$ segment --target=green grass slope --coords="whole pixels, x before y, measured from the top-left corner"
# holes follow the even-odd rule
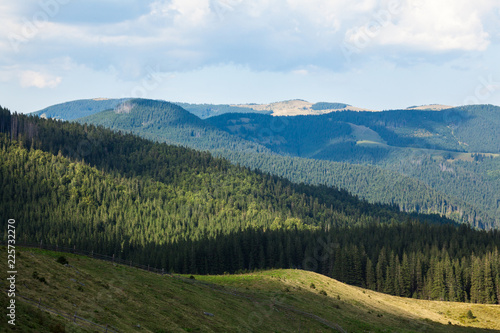
[[[29,303],[23,302],[20,296],[39,301],[44,307],[48,306],[62,313],[70,313],[103,326],[107,325],[121,332],[355,332],[496,332],[500,330],[500,306],[428,301],[395,297],[343,284],[335,280],[311,272],[296,270],[273,270],[241,275],[197,276],[193,280],[186,276],[163,275],[76,255],[28,248],[18,248],[16,265],[18,271],[17,288],[17,319],[15,327],[8,326],[4,319],[0,324],[0,330],[8,332],[94,332],[98,328],[85,325],[78,325],[57,315],[46,312]],[[66,267],[56,261],[62,254],[70,263]],[[7,301],[6,294],[2,292],[1,305],[4,309]],[[0,261],[0,270],[6,271],[6,261]],[[470,309],[474,318],[468,318],[467,314]],[[6,281],[2,279],[2,288],[6,289]]]

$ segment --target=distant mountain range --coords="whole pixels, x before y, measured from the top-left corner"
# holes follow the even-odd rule
[[[167,101],[131,100],[74,101],[42,110],[35,114],[101,125],[114,129],[135,133],[147,138],[209,151],[239,164],[284,176],[294,181],[330,185],[345,189],[370,201],[396,204],[406,211],[444,214],[458,221],[464,221],[479,227],[500,226],[500,144],[500,108],[490,105],[467,106],[455,108],[437,105],[414,106],[407,109],[377,112],[349,111],[350,106],[340,103],[310,103],[298,100],[262,105],[251,104],[234,106],[181,104],[185,109]],[[320,114],[290,116],[301,111],[307,113],[316,112]],[[284,117],[275,114],[289,114]]]
[[[173,102],[202,119],[224,114],[227,113],[258,113],[279,116],[312,115],[316,115],[328,113],[336,111],[378,111],[353,106],[343,103],[324,102],[312,103],[302,100],[297,99],[293,100],[264,104],[235,104],[231,105],[225,104],[194,104],[179,102]],[[54,105],[38,111],[33,114],[50,118],[57,118],[67,120],[71,120],[91,115],[98,112],[114,108],[119,104],[131,98],[126,98],[118,99],[97,98],[93,99],[79,100]],[[451,106],[436,104],[428,104],[430,105],[414,106],[409,107],[406,109],[421,110],[442,110],[452,108]]]

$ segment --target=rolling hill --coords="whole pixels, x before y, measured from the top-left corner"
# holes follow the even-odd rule
[[[477,105],[437,111],[405,110],[395,110],[380,112],[334,112],[323,115],[288,117],[277,119],[268,115],[246,114],[227,114],[210,118],[208,122],[229,132],[255,141],[259,141],[259,132],[272,130],[273,141],[265,140],[267,145],[274,150],[303,157],[320,157],[324,159],[336,159],[335,151],[345,146],[354,147],[357,143],[372,142],[381,150],[379,160],[390,154],[391,149],[415,148],[442,151],[484,154],[499,154],[498,139],[500,135],[500,107],[489,105]],[[316,145],[311,144],[315,141]]]
[[[111,129],[135,133],[149,139],[203,150],[218,149],[228,149],[240,151],[267,152],[271,153],[269,149],[257,143],[244,140],[238,137],[233,136],[207,123],[191,113],[176,105],[168,102],[138,99],[133,99],[117,105],[115,108],[77,119],[75,122],[101,125]]]
[[[82,318],[104,327],[122,332],[267,332],[271,331],[288,332],[304,331],[325,332],[390,332],[494,332],[500,330],[500,309],[498,305],[485,305],[419,300],[391,296],[347,285],[315,273],[298,270],[274,270],[236,275],[200,276],[161,275],[78,255],[26,248],[18,248],[17,254],[19,271],[24,273],[18,275],[17,320],[15,329],[7,328],[5,319],[0,325],[5,331],[36,332],[93,332],[98,328],[81,319],[77,320],[78,324],[43,310],[47,307],[72,318],[75,313]],[[6,296],[3,292],[0,298],[3,307],[6,303]],[[57,261],[62,255],[68,263],[63,265]],[[1,261],[0,268],[5,271],[5,261]],[[25,301],[22,297],[32,300],[34,304]]]
[[[53,118],[63,120],[72,120],[94,114],[106,110],[113,109],[119,104],[124,102],[129,99],[124,98],[120,99],[94,98],[96,99],[77,100],[54,105],[32,113],[35,115],[46,118]]]
[[[0,215],[22,221],[15,232],[19,242],[65,246],[104,254],[184,273],[218,274],[269,268],[303,268],[333,277],[343,282],[395,295],[429,299],[454,300],[496,304],[500,298],[500,238],[496,229],[488,232],[471,229],[464,225],[457,227],[452,221],[436,215],[404,214],[395,206],[370,204],[347,193],[330,187],[295,184],[285,179],[240,167],[206,153],[146,140],[130,134],[117,133],[105,128],[11,114],[8,110],[0,109],[0,183],[2,196]]]
[[[214,155],[226,158],[234,163],[278,175],[299,183],[331,186],[345,190],[366,200],[371,203],[384,203],[398,206],[402,211],[432,214],[437,213],[451,218],[460,222],[466,222],[483,228],[495,225],[495,219],[480,209],[478,205],[474,206],[446,192],[441,192],[421,180],[394,172],[378,166],[354,164],[324,160],[319,160],[259,153],[237,152],[225,150],[212,152]]]
[[[279,154],[314,159],[378,166],[396,174],[403,175],[419,181],[437,191],[459,206],[465,202],[475,208],[476,213],[472,213],[464,207],[459,215],[469,215],[464,219],[475,225],[500,225],[500,183],[495,176],[500,168],[499,149],[498,139],[500,135],[500,107],[484,105],[463,107],[436,111],[400,110],[380,112],[337,112],[316,116],[276,117],[252,114],[227,114],[207,119],[210,124],[247,140],[256,142]],[[394,203],[402,204],[397,198]],[[478,220],[474,215],[481,216]]]
[[[337,103],[321,102],[313,104],[302,100],[292,100],[267,104],[242,104],[238,105],[218,104],[199,104],[179,102],[172,102],[200,118],[204,119],[228,113],[248,113],[267,114],[276,116],[285,115],[285,116],[322,114],[337,111],[343,111],[347,110],[356,111],[368,111],[370,110],[355,107],[342,103]],[[114,109],[118,105],[134,98],[111,99],[105,98],[97,98],[93,99],[71,101],[51,106],[32,113],[36,115],[63,120],[72,120],[94,114],[102,111]]]
[[[316,116],[279,117],[252,113],[230,113],[202,120],[167,102],[136,100],[131,113],[122,113],[111,110],[76,120],[137,134],[147,138],[209,151],[251,168],[258,168],[293,180],[339,187],[370,201],[398,205],[405,211],[444,214],[458,221],[463,221],[482,228],[488,228],[500,225],[499,213],[500,205],[500,183],[495,175],[500,169],[495,137],[498,133],[498,108],[490,106],[475,106],[437,111],[422,111],[408,110],[377,112],[337,112]],[[478,139],[476,133],[481,133]]]
[[[87,99],[71,101],[59,104],[53,105],[38,111],[32,112],[32,114],[42,117],[63,120],[72,120],[93,115],[102,111],[113,110],[120,104],[134,98],[123,98],[119,99],[113,98],[95,98],[93,99]],[[262,110],[264,111],[255,110],[248,107],[240,107],[224,104],[195,104],[179,102],[173,102],[201,119],[205,119],[210,117],[227,113],[245,113],[252,112],[266,114],[271,114],[272,111]]]

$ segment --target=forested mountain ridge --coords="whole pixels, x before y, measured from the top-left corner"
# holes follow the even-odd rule
[[[382,131],[379,135],[388,136],[378,143],[386,142],[390,145],[406,146],[410,143],[412,147],[439,149],[477,153],[499,153],[499,148],[495,141],[499,134],[498,128],[500,124],[498,107],[490,105],[473,105],[439,110],[414,108],[401,110],[392,110],[377,112],[356,112],[345,110],[347,104],[322,102],[314,104],[310,103],[313,110],[344,110],[337,112],[303,118],[287,117],[293,124],[293,119],[307,120],[306,127],[312,127],[311,121],[324,124],[323,120],[352,123],[362,127],[357,130],[353,128],[355,140],[361,128],[367,135],[366,127],[376,132]],[[73,101],[55,105],[33,113],[37,115],[64,120],[71,120],[92,115],[99,112],[116,108],[120,104],[132,99],[103,99],[94,99]],[[264,114],[272,111],[265,111],[252,109],[252,104],[241,107],[226,105],[175,103],[202,119],[228,113],[243,113]],[[216,116],[211,122],[219,122],[217,127],[222,128],[228,124],[220,123]],[[271,120],[267,119],[263,122],[269,124]],[[384,127],[390,131],[383,131]]]
[[[358,164],[375,165],[395,173],[396,177],[403,175],[420,181],[439,192],[458,207],[462,206],[464,202],[473,207],[473,211],[463,207],[458,214],[474,225],[500,225],[500,183],[496,175],[500,172],[499,144],[500,132],[500,108],[492,105],[476,105],[436,111],[400,110],[380,112],[338,112],[317,116],[277,117],[252,114],[243,115],[229,114],[206,119],[212,124],[242,138],[260,143],[278,154]],[[427,205],[422,200],[419,205]]]
[[[477,206],[472,205],[458,198],[434,189],[421,180],[400,174],[377,166],[353,164],[347,163],[259,153],[239,152],[224,150],[213,151],[214,155],[223,157],[235,163],[287,178],[295,182],[301,183],[326,185],[344,189],[372,203],[385,203],[399,206],[402,211],[425,213],[430,214],[435,213],[447,216],[457,221],[465,222],[480,228],[490,228],[495,226],[495,218],[490,217]],[[487,201],[493,198],[482,198]]]
[[[130,189],[122,192],[131,195],[132,202],[138,193],[152,193],[151,202],[159,192],[164,201],[170,196],[166,193],[191,193],[192,199],[199,202],[187,210],[191,220],[198,220],[217,207],[221,208],[227,205],[228,210],[221,217],[233,219],[234,230],[247,228],[243,220],[252,225],[249,215],[260,221],[257,225],[269,227],[266,223],[284,223],[289,219],[288,223],[318,227],[330,225],[347,226],[361,223],[401,221],[412,218],[392,206],[368,204],[343,191],[332,188],[295,184],[285,179],[251,171],[246,168],[234,166],[222,159],[214,158],[209,154],[171,145],[156,143],[128,134],[115,133],[101,127],[48,120],[20,115],[12,115],[3,109],[0,128],[4,134],[2,141],[5,155],[3,166],[13,170],[4,173],[4,178],[14,180],[14,169],[20,164],[25,164],[27,169],[38,168],[36,159],[39,155],[42,162],[39,167],[44,168],[47,160],[62,159],[53,165],[73,171],[66,177],[56,177],[61,170],[46,170],[46,178],[77,189],[73,196],[67,198],[76,200],[73,204],[94,208],[101,207],[102,196],[86,200],[84,184],[93,179],[97,182],[112,181],[100,176],[99,169],[115,177],[139,177],[140,183],[129,184]],[[148,190],[149,182],[157,182],[182,188],[162,191]],[[422,219],[447,223],[452,222],[443,218],[420,215]],[[255,215],[265,211],[271,212],[273,218]],[[68,190],[60,190],[62,200],[66,197]],[[41,180],[43,171],[31,175]],[[9,162],[9,156],[17,162]],[[224,232],[232,230],[228,225]],[[88,171],[79,172],[82,168]],[[160,206],[162,201],[157,198]],[[94,185],[98,188],[104,185]],[[109,203],[106,207],[114,206]]]
[[[128,98],[115,99],[97,98],[95,99],[89,99],[72,101],[51,106],[35,112],[32,114],[47,118],[53,118],[63,120],[71,120],[83,117],[106,110],[114,108],[121,103],[125,102]]]
[[[385,150],[387,146],[398,148],[415,148],[456,152],[481,153],[500,153],[500,148],[497,141],[500,136],[500,107],[489,105],[474,105],[438,111],[424,110],[394,110],[379,112],[356,112],[350,111],[334,112],[323,115],[287,117],[280,117],[279,121],[268,115],[248,114],[226,114],[210,118],[206,121],[229,132],[258,142],[260,132],[267,128],[272,130],[272,136],[265,143],[276,151],[304,157],[312,157],[335,160],[333,148],[340,149],[369,142],[381,146],[377,148]],[[272,123],[279,123],[280,127],[276,129],[269,128]],[[317,141],[316,147],[311,143]]]
[[[72,120],[92,115],[103,111],[115,109],[120,104],[136,98],[97,98],[93,99],[86,99],[71,101],[50,106],[40,110],[31,113],[40,117],[53,118],[63,120]],[[178,105],[201,119],[205,119],[210,117],[227,113],[246,113],[251,112],[267,114],[271,114],[273,111],[260,111],[252,109],[248,107],[240,107],[224,104],[196,104],[177,102],[172,102],[172,104]]]
[[[41,242],[90,250],[179,272],[207,274],[270,268],[303,268],[331,276],[345,282],[396,295],[424,298],[489,303],[497,303],[500,298],[499,231],[477,231],[464,226],[457,228],[448,220],[438,216],[404,214],[393,206],[369,204],[347,193],[330,187],[295,184],[285,179],[240,167],[206,153],[149,141],[130,134],[123,134],[99,127],[11,114],[8,110],[0,109],[0,169],[2,198],[0,214],[17,220],[16,236],[19,242]]]
[[[112,109],[75,120],[80,123],[91,123],[104,126],[111,129],[121,130],[138,134],[148,139],[204,150],[215,149],[230,149],[238,151],[271,152],[269,149],[257,143],[248,141],[229,134],[209,124],[175,104],[162,101],[139,99],[132,99],[118,105]]]
[[[481,107],[471,107],[433,111],[404,110],[381,112],[337,112],[319,116],[278,117],[262,114],[230,113],[202,120],[167,102],[142,100],[136,100],[130,114],[111,110],[76,120],[81,123],[86,122],[105,126],[117,130],[129,131],[157,141],[178,144],[209,151],[251,168],[260,168],[271,173],[286,177],[293,181],[329,185],[345,189],[370,201],[399,205],[403,210],[427,213],[439,213],[481,228],[488,228],[500,225],[500,197],[500,177],[495,178],[496,170],[500,173],[499,159],[493,154],[478,154],[442,149],[458,144],[452,135],[471,136],[476,129],[487,137],[496,135],[494,125],[490,130],[480,131],[481,126],[490,126],[496,122],[497,109],[487,106],[488,111],[483,113]],[[175,123],[164,119],[176,118]],[[311,157],[302,160],[297,157]],[[385,184],[395,184],[391,188]]]
[[[309,114],[319,114],[342,110],[355,110],[360,111],[365,109],[358,108],[342,103],[336,103],[320,102],[315,104],[300,100],[294,100],[267,104],[245,104],[239,105],[217,104],[200,104],[177,102],[172,102],[200,118],[203,119],[227,113],[251,113],[280,115]],[[50,118],[55,118],[63,120],[71,120],[91,115],[105,110],[114,109],[118,104],[134,98],[111,99],[103,98],[95,98],[97,99],[78,100],[54,105],[32,113],[34,114]]]

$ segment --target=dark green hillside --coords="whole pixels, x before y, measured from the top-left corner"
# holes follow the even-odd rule
[[[99,169],[119,179],[126,177],[139,177],[131,183],[124,182],[121,195],[129,195],[118,201],[133,203],[139,198],[146,198],[160,207],[178,195],[182,198],[169,213],[178,214],[197,225],[211,221],[206,227],[225,225],[224,231],[244,229],[251,225],[266,226],[281,219],[298,226],[323,227],[330,225],[346,226],[374,222],[386,222],[407,220],[408,216],[398,212],[395,207],[366,204],[345,192],[330,188],[294,184],[284,179],[270,176],[232,165],[225,160],[213,158],[207,153],[156,143],[130,135],[124,135],[102,128],[11,114],[4,110],[0,126],[6,134],[2,140],[5,155],[2,161],[6,200],[29,200],[22,188],[31,187],[30,183],[41,183],[42,187],[33,187],[29,195],[33,198],[51,194],[50,188],[62,188],[55,193],[54,204],[64,199],[70,200],[72,205],[66,212],[80,207],[82,212],[92,209],[116,207],[111,202],[103,205],[105,184],[111,181],[101,174]],[[52,210],[43,211],[34,207],[25,214],[46,214]],[[16,212],[14,206],[4,205],[5,215]],[[157,190],[161,183],[173,187],[163,190]],[[27,184],[17,187],[13,185],[22,179]],[[189,224],[177,228],[182,235]],[[47,169],[44,164],[54,164],[54,169]],[[58,175],[64,170],[71,173],[66,176]],[[18,195],[8,196],[13,191],[21,191]],[[18,165],[25,165],[25,169],[17,170]],[[121,210],[119,215],[123,218],[126,211]],[[100,194],[92,195],[94,187]],[[42,218],[29,218],[31,222]],[[436,219],[441,222],[450,222],[444,219]],[[35,163],[39,157],[43,163]],[[205,232],[198,227],[196,232]],[[433,219],[422,215],[422,219]],[[110,200],[118,195],[111,195]]]
[[[286,218],[279,212],[279,202],[258,205],[254,203],[244,211],[248,216],[238,221],[239,210],[227,206],[224,201],[206,198],[200,190],[193,192],[161,182],[145,181],[135,178],[118,178],[104,174],[93,168],[36,150],[27,151],[16,146],[2,145],[2,170],[3,216],[14,216],[18,224],[16,229],[18,242],[53,244],[104,253],[177,272],[209,274],[268,268],[300,268],[315,271],[347,283],[401,296],[485,303],[498,302],[499,270],[498,249],[500,245],[498,232],[476,232],[464,226],[458,230],[454,226],[413,223],[406,217],[407,224],[377,225],[374,221],[385,222],[389,216],[379,216],[375,220],[368,216],[359,218],[369,224],[361,224],[352,219],[351,224],[360,226],[346,228],[337,223],[323,222],[321,228],[303,224],[293,213]],[[242,205],[256,194],[245,197],[234,197],[235,204]],[[479,265],[486,268],[474,275],[473,265]],[[336,221],[349,220],[344,214],[337,214]],[[442,280],[437,280],[437,270],[443,274]],[[488,294],[481,292],[490,283]],[[440,287],[453,284],[455,289]]]
[[[494,176],[499,172],[498,157],[500,130],[500,108],[489,105],[478,105],[438,111],[401,110],[380,112],[338,112],[316,116],[278,117],[251,114],[243,115],[229,114],[207,119],[211,124],[248,140],[258,142],[278,153],[307,158],[359,164],[377,165],[392,172],[395,179],[400,179],[401,175],[412,178],[433,189],[454,206],[459,208],[456,215],[449,215],[458,220],[464,220],[475,225],[500,225],[500,182]],[[442,213],[444,206],[436,203],[439,199],[432,195],[421,193],[422,199],[412,201],[414,207],[430,207],[436,212]],[[389,202],[397,203],[403,207],[407,206],[407,201],[400,199],[404,195],[395,191]],[[353,191],[366,198],[379,193],[375,191],[359,192]],[[328,176],[314,176],[326,183]],[[344,187],[352,191],[354,184]],[[274,164],[268,171],[275,172]],[[361,177],[371,182],[370,177]],[[354,179],[360,177],[354,173]],[[277,169],[277,174],[284,174]]]
[[[234,135],[240,136],[246,140],[256,142],[266,146],[275,152],[283,154],[287,154],[302,157],[313,157],[320,152],[323,147],[332,146],[338,148],[351,139],[352,127],[348,123],[329,121],[324,121],[316,116],[273,117],[275,116],[252,114],[247,114],[228,114],[207,119],[208,123],[225,130]]]
[[[44,115],[48,118],[53,118],[65,120],[72,120],[94,114],[106,110],[115,108],[119,104],[124,102],[129,99],[124,98],[120,99],[92,99],[78,100],[54,105],[33,113],[35,115],[41,116]]]
[[[269,152],[269,150],[258,143],[248,142],[240,138],[231,136],[227,133],[216,128],[206,123],[202,120],[179,106],[168,102],[142,99],[133,99],[119,105],[113,109],[78,119],[79,123],[90,123],[104,126],[111,129],[135,133],[148,139],[205,150],[221,148],[232,149],[240,151],[252,151]]]
[[[135,100],[127,112],[107,111],[78,120],[124,131],[132,132],[153,140],[183,145],[217,153],[223,152],[232,162],[284,176],[293,181],[317,184],[326,184],[345,189],[370,201],[399,205],[405,211],[444,214],[458,221],[485,228],[500,224],[500,207],[497,203],[500,183],[490,177],[498,168],[489,169],[479,175],[467,168],[475,164],[493,166],[491,157],[454,151],[440,150],[430,142],[421,140],[438,139],[464,126],[465,120],[474,117],[453,109],[440,112],[405,110],[376,113],[364,112],[340,112],[319,116],[275,117],[262,114],[226,114],[205,120],[201,120],[182,109],[167,102],[140,100]],[[357,166],[347,167],[315,159],[370,165],[374,164],[389,171]],[[269,154],[255,156],[256,151],[268,153],[272,151],[285,155],[311,157],[303,160]],[[493,121],[494,109],[491,114],[480,121],[484,123]],[[464,158],[474,163],[460,162]],[[439,133],[432,136],[430,130]],[[495,134],[486,131],[486,136]]]
[[[495,182],[490,180],[500,179],[500,173],[492,173],[487,170],[495,168],[500,171],[500,166],[488,167],[484,170],[477,167],[484,164],[477,164],[476,169],[472,171],[485,187],[481,188],[474,187],[466,188],[472,184],[461,179],[462,183],[458,182],[458,177],[453,177],[454,182],[447,178],[438,180],[450,187],[450,192],[440,192],[416,177],[411,177],[376,166],[352,164],[346,163],[258,153],[247,153],[224,150],[214,151],[215,155],[223,157],[235,163],[283,177],[298,183],[329,185],[338,188],[344,189],[373,203],[396,204],[402,211],[424,213],[437,213],[480,228],[491,228],[497,225],[495,218],[495,208],[490,212],[486,209],[482,210],[482,205],[496,208],[495,196],[485,197],[483,193],[495,193]],[[467,197],[474,205],[450,195],[453,190],[453,186],[466,193],[477,193]],[[492,159],[487,162],[500,162],[500,159]],[[470,162],[462,162],[461,165],[468,167]],[[425,173],[428,168],[421,168],[420,172]],[[434,177],[440,177],[440,172],[435,172]],[[479,172],[486,172],[482,177]],[[448,172],[446,176],[451,176]],[[496,193],[500,192],[499,188]]]
[[[276,153],[300,157],[338,161],[344,161],[356,163],[376,163],[386,160],[397,148],[389,146],[387,142],[396,141],[397,135],[387,131],[374,130],[362,124],[356,123],[361,112],[337,112],[324,115],[312,116],[276,117],[267,115],[247,114],[227,114],[207,119],[207,122],[232,134],[251,141],[264,145]],[[346,114],[353,119],[344,119]]]
[[[259,139],[259,133],[264,132],[275,140],[259,140],[274,150],[291,153],[297,156],[314,157],[322,152],[324,159],[337,159],[332,146],[350,143],[358,144],[368,142],[379,145],[382,160],[385,150],[391,148],[414,148],[475,153],[500,153],[498,142],[500,135],[500,107],[489,105],[477,105],[437,111],[398,110],[379,112],[363,112],[345,111],[313,116],[282,117],[278,120],[271,116],[251,114],[244,115],[236,114],[228,114],[210,118],[208,122],[231,133],[247,138]],[[316,147],[305,143],[317,141]],[[330,156],[322,151],[326,151],[334,155]],[[358,154],[355,148],[351,148]]]
[[[459,142],[462,142],[468,152],[491,152],[496,153],[500,152],[500,146],[499,142],[500,134],[500,107],[491,105],[472,105],[474,106],[461,107],[457,109],[458,114],[465,113],[464,119],[458,116],[454,123],[453,134]],[[449,117],[454,117],[452,113]]]
[[[467,202],[469,206],[474,207],[474,214],[478,216],[480,220],[485,221],[489,220],[494,221],[496,226],[500,226],[500,205],[498,204],[500,199],[500,183],[499,179],[494,177],[500,170],[500,158],[485,158],[480,161],[465,161],[461,160],[447,161],[437,161],[431,156],[423,154],[409,156],[401,162],[386,166],[389,170],[393,170],[404,174],[412,178],[421,180],[424,183],[449,196],[458,198],[463,202]],[[467,211],[464,206],[461,212],[466,213]],[[413,161],[408,164],[408,160]]]
[[[0,180],[2,197],[0,215],[16,219],[16,237],[18,242],[51,244],[98,252],[178,272],[195,273],[218,273],[267,268],[286,268],[301,267],[335,277],[343,281],[397,295],[489,303],[498,302],[498,250],[500,239],[497,231],[486,232],[475,231],[465,226],[458,228],[439,216],[414,216],[399,212],[396,207],[369,204],[341,191],[325,186],[298,185],[284,179],[232,165],[225,160],[214,158],[207,153],[153,142],[128,134],[122,134],[98,127],[11,114],[2,108],[0,115]],[[446,286],[458,284],[461,288],[451,290]],[[5,218],[0,226],[5,230]]]
[[[33,112],[32,114],[40,116],[44,115],[48,118],[54,118],[64,120],[72,120],[92,115],[103,111],[115,109],[120,104],[134,98],[108,99],[101,98],[103,99],[88,99],[71,101],[50,106],[39,111]],[[245,113],[252,112],[266,114],[268,114],[272,111],[259,111],[248,108],[238,107],[225,104],[195,104],[176,102],[172,104],[178,105],[201,119],[205,119],[210,117],[228,113]]]

